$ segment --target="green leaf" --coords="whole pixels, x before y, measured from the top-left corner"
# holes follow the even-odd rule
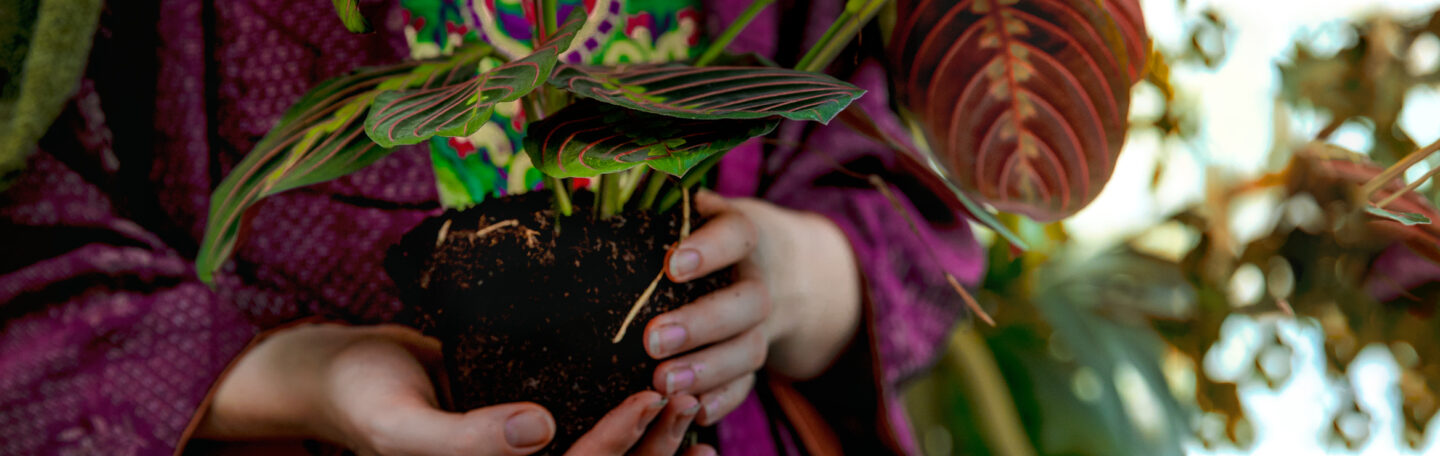
[[[751,119],[775,116],[826,123],[866,91],[827,75],[779,68],[724,66],[699,68],[677,64],[612,67],[588,67],[564,65],[558,70],[551,83],[578,95],[607,103],[661,115],[693,119]]]
[[[621,171],[641,164],[679,177],[708,157],[725,152],[751,138],[769,133],[779,124],[779,118],[710,120],[686,119],[657,115],[593,101],[581,101],[529,126],[525,142],[525,149],[536,168],[553,177],[586,177]]]
[[[1365,211],[1370,214],[1402,223],[1406,226],[1425,225],[1433,223],[1427,216],[1418,213],[1404,212],[1393,212],[1373,206],[1366,205]]]
[[[583,10],[576,8],[558,31],[528,56],[495,68],[475,78],[445,85],[415,89],[404,87],[382,93],[377,97],[372,110],[365,122],[365,130],[372,140],[385,147],[419,143],[433,136],[454,137],[471,135],[488,121],[496,103],[516,100],[532,92],[549,78],[562,52],[569,47],[574,37],[585,21]]]
[[[283,115],[278,123],[230,173],[220,184],[212,196],[205,236],[196,259],[197,272],[202,281],[211,283],[213,274],[230,255],[238,239],[245,211],[261,199],[286,190],[329,180],[354,172],[389,154],[390,150],[375,144],[365,136],[363,120],[374,98],[386,88],[409,86],[430,87],[473,78],[480,59],[491,51],[487,46],[466,47],[444,61],[413,62],[387,67],[361,69],[351,74],[323,82],[305,95]]]
[[[337,14],[347,30],[353,33],[367,33],[373,31],[373,28],[367,19],[361,14],[357,0],[331,0]]]

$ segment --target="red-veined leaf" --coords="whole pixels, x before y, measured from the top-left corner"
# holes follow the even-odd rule
[[[586,67],[564,64],[550,82],[577,95],[624,107],[667,116],[695,119],[749,119],[775,116],[826,123],[865,91],[827,75],[779,68],[730,66],[694,67],[678,64],[662,64],[613,67]]]
[[[680,176],[709,156],[725,152],[751,138],[769,133],[779,124],[779,118],[706,120],[688,119],[657,115],[593,101],[580,101],[528,126],[525,148],[536,168],[548,175],[556,177],[587,177],[624,170],[642,164],[669,174]]]
[[[1125,136],[1130,86],[1142,72],[1147,49],[1137,0],[901,0],[891,51],[897,98],[924,130],[932,152],[959,187],[1001,210],[1017,212],[1045,222],[1066,217],[1091,202],[1111,176]]]
[[[365,134],[363,121],[376,94],[390,87],[414,86],[429,87],[473,79],[480,60],[491,50],[485,46],[466,47],[443,61],[413,62],[387,67],[362,69],[348,75],[325,81],[310,91],[282,116],[278,123],[226,177],[213,193],[206,230],[196,261],[197,272],[202,281],[210,284],[213,272],[230,256],[239,236],[244,212],[262,198],[294,188],[333,179],[354,172],[387,155],[391,150],[374,144]]]
[[[495,68],[473,79],[443,86],[404,90],[387,91],[378,96],[365,123],[367,134],[377,143],[386,147],[419,143],[433,136],[451,137],[466,136],[475,132],[489,120],[496,103],[517,100],[541,85],[549,78],[562,52],[567,49],[586,18],[582,9],[576,8],[562,26],[530,55]]]
[[[347,30],[353,33],[367,33],[374,30],[368,20],[362,14],[357,0],[331,0],[337,14]]]

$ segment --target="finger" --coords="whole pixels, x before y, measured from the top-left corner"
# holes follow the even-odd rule
[[[353,344],[336,355],[329,384],[336,413],[346,425],[346,444],[363,452],[385,455],[445,455],[464,454],[494,456],[507,456],[529,454],[542,448],[554,437],[555,425],[548,411],[533,403],[504,404],[470,411],[464,414],[441,411],[436,406],[432,388],[424,371],[405,346],[385,340],[367,340]]]
[[[702,226],[674,248],[666,254],[666,273],[669,279],[675,282],[682,282],[705,275],[736,263],[750,254],[758,243],[758,233],[753,223],[741,211],[725,210]]]
[[[747,331],[736,337],[711,346],[690,354],[663,362],[657,369],[653,379],[658,390],[670,395],[681,393],[696,393],[710,390],[725,384],[734,379],[758,370],[763,366],[766,358],[766,345],[759,327]]]
[[[450,456],[455,455],[515,456],[530,454],[543,448],[554,436],[555,424],[549,413],[541,407],[532,403],[503,404],[474,410],[461,414],[441,411],[426,403],[417,403],[409,405],[391,404],[385,413],[374,419],[365,434],[369,437],[369,447],[377,454],[388,455]]]
[[[644,438],[631,454],[637,456],[665,456],[674,455],[683,441],[687,430],[699,412],[701,406],[699,400],[693,395],[677,395],[671,397],[669,402],[664,411],[645,434]]]
[[[717,454],[716,450],[711,446],[706,444],[701,444],[690,447],[684,454],[684,456],[716,456]]]
[[[649,425],[662,410],[668,402],[665,397],[653,391],[645,391],[631,396],[604,416],[590,431],[585,434],[567,451],[566,455],[624,455],[641,439]]]
[[[696,422],[703,426],[708,426],[714,424],[737,407],[749,394],[755,382],[755,374],[751,373],[713,390],[708,391],[700,396],[702,406]]]
[[[741,282],[705,296],[694,302],[654,318],[646,325],[646,353],[657,359],[663,359],[705,345],[728,339],[757,325],[770,314],[770,305],[768,293],[762,282],[752,280]]]
[[[730,201],[724,197],[708,189],[702,189],[695,194],[694,200],[696,211],[703,216],[712,216],[718,213],[731,209]]]

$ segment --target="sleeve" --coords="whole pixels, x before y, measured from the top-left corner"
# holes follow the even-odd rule
[[[364,323],[392,319],[399,303],[381,266],[386,248],[435,207],[434,178],[423,150],[408,148],[342,179],[278,195],[255,207],[248,234],[212,288],[197,281],[193,263],[214,185],[305,90],[324,79],[359,66],[393,61],[404,46],[397,33],[349,37],[326,2],[217,2],[178,0],[104,9],[84,79],[17,181],[0,195],[0,325],[0,454],[172,454],[202,415],[207,397],[231,363],[264,332],[299,320],[319,318]],[[286,15],[266,14],[283,5]]]
[[[898,407],[899,384],[927,369],[942,351],[946,338],[964,312],[962,300],[944,276],[947,271],[969,287],[977,283],[983,272],[984,254],[963,214],[949,209],[913,178],[892,171],[899,168],[892,150],[837,122],[803,131],[792,123],[781,134],[800,146],[767,157],[763,174],[770,183],[761,191],[765,198],[779,205],[826,215],[847,235],[863,278],[863,322],[854,343],[829,372],[802,389],[825,411],[829,397],[875,397],[874,409],[827,412],[831,417],[854,416],[853,423],[832,423],[841,428],[878,426],[892,439],[886,446],[913,449],[903,411]],[[872,115],[888,113],[884,70],[872,61],[861,65],[851,82],[870,91],[858,101]],[[871,174],[882,176],[901,208],[860,176]],[[899,122],[893,117],[875,117],[876,126],[898,132]],[[868,377],[873,382],[855,382]]]
[[[257,331],[240,312],[194,278],[193,265],[139,224],[117,215],[107,196],[53,156],[43,151],[32,156],[27,169],[14,186],[0,196],[0,238],[7,241],[0,257],[0,448],[0,454],[170,454],[216,379]]]

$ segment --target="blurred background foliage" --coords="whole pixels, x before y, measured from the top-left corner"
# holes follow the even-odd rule
[[[1159,193],[1168,163],[1199,164],[1198,196],[1155,218],[1148,226],[1100,248],[1073,239],[1067,224],[1039,224],[1013,216],[1004,221],[1033,247],[1020,253],[998,238],[990,241],[988,272],[976,298],[997,320],[993,328],[977,322],[958,330],[935,370],[909,387],[907,400],[916,434],[927,454],[1094,455],[1250,454],[1266,436],[1251,418],[1258,411],[1242,391],[1284,389],[1302,375],[1324,376],[1314,400],[1330,403],[1326,427],[1314,430],[1315,448],[1352,455],[1376,439],[1394,438],[1402,451],[1438,453],[1436,431],[1426,432],[1440,404],[1440,327],[1433,315],[1440,298],[1440,218],[1433,208],[1440,186],[1428,184],[1437,143],[1424,147],[1400,123],[1415,89],[1440,84],[1440,10],[1417,16],[1374,12],[1296,35],[1285,56],[1274,61],[1277,79],[1268,155],[1258,170],[1242,174],[1205,158],[1215,143],[1202,132],[1204,95],[1172,81],[1172,67],[1201,73],[1215,69],[1240,47],[1223,12],[1182,0],[1146,1],[1147,17],[1156,3],[1172,3],[1180,26],[1178,46],[1156,43],[1148,79],[1134,90],[1153,101],[1144,116],[1132,114],[1132,140],[1141,131],[1180,147],[1161,147],[1148,190]],[[1352,369],[1366,349],[1388,353],[1397,369],[1379,394],[1393,398],[1391,410],[1361,402]],[[1358,134],[1370,136],[1352,151],[1334,144],[1338,134]],[[1393,435],[1377,435],[1377,413],[1395,423]],[[1237,231],[1237,217],[1246,211],[1266,214]],[[1311,128],[1296,128],[1294,119],[1315,119]],[[1440,124],[1439,110],[1427,121]]]

